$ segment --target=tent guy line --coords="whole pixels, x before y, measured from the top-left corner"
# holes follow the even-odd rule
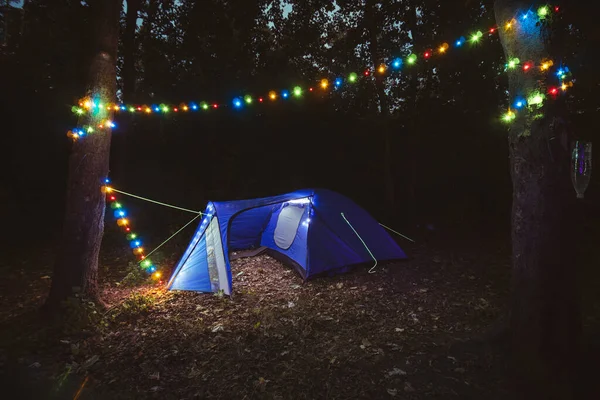
[[[375,263],[369,270],[368,273],[371,273],[369,274],[376,272],[373,270],[377,267],[378,263],[378,262],[376,258],[366,244],[362,238],[346,217],[342,211],[341,216],[344,220],[350,227],[362,243],[367,251],[371,256],[373,259]]]
[[[188,222],[173,234],[154,249],[145,256],[148,257],[155,253],[157,251],[163,246],[177,235],[193,222],[199,217],[204,214],[202,213],[198,213],[195,217]],[[144,261],[142,260],[137,263],[140,264]]]
[[[405,239],[411,241],[409,242],[415,243],[415,241],[391,228],[381,223],[378,224],[380,225],[386,229],[400,236]]]
[[[116,189],[112,187],[106,187],[107,193],[112,192],[120,193],[121,194],[142,200],[156,204],[175,209],[195,214],[201,215],[205,214],[203,212],[197,211],[161,202],[143,197],[133,194]]]

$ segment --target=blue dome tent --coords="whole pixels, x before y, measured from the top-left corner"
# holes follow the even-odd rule
[[[347,197],[332,191],[320,189],[308,189],[273,197],[225,202],[209,202],[199,226],[182,258],[178,263],[167,286],[172,290],[184,290],[204,292],[223,292],[230,295],[232,290],[232,279],[229,257],[230,252],[265,247],[272,255],[293,266],[305,280],[323,273],[338,271],[350,266],[368,262],[401,259],[406,259],[405,253],[371,215]]]

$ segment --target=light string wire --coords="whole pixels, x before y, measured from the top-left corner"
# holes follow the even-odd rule
[[[377,267],[378,263],[377,259],[375,257],[362,238],[355,229],[345,216],[343,212],[341,214],[342,217],[345,221],[350,227],[362,243],[365,248],[375,262],[375,264],[369,269],[368,273],[372,274],[372,273],[376,272],[373,270]]]

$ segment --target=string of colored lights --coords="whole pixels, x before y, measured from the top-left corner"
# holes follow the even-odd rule
[[[103,192],[107,195],[107,201],[109,204],[118,225],[124,232],[134,255],[139,259],[139,264],[153,279],[162,283],[161,279],[162,273],[152,261],[146,257],[142,242],[137,233],[135,233],[132,229],[131,223],[127,212],[120,201],[118,201],[115,190],[109,186],[107,186],[110,182],[108,178],[104,181],[106,185],[102,187]]]
[[[555,67],[554,75],[556,76],[558,81],[556,86],[547,87],[546,94],[543,89],[534,90],[526,94],[515,94],[511,102],[512,106],[509,106],[507,112],[502,116],[502,120],[507,123],[511,123],[517,118],[518,110],[524,109],[530,112],[534,111],[542,107],[547,98],[555,99],[569,88],[573,86],[573,81],[571,73],[568,67],[561,65]],[[510,58],[505,66],[507,71],[516,70],[520,66],[524,73],[530,73],[536,69],[543,73],[551,70],[555,63],[550,59],[544,59],[538,66],[530,61],[522,63],[518,58]],[[521,15],[520,19],[525,30],[528,24],[530,27],[537,26],[538,22],[542,21],[548,17],[550,13],[549,6],[541,6],[537,11],[537,20],[531,16],[535,13],[529,11]],[[513,19],[506,24],[506,27],[511,29],[512,32],[516,31],[511,28],[517,24],[517,20]],[[545,87],[545,80],[540,79],[541,87]],[[534,119],[542,115],[540,114],[535,114]],[[554,9],[557,13],[560,9],[556,7]]]
[[[89,113],[96,115],[105,116],[110,112],[149,115],[153,114],[190,113],[214,110],[231,107],[235,109],[239,109],[248,106],[303,96],[306,92],[302,86],[295,86],[292,90],[270,91],[264,96],[257,96],[248,95],[234,98],[231,103],[207,102],[182,102],[177,105],[162,104],[144,105],[134,105],[103,103],[95,99],[87,98],[81,100],[78,105],[72,107],[72,111],[79,116]],[[419,55],[413,53],[403,58],[396,58],[387,63],[382,63],[376,68],[368,68],[364,70],[361,76],[354,71],[345,77],[337,77],[332,81],[326,78],[320,79],[316,87],[308,86],[308,92],[315,94],[341,89],[346,82],[350,84],[356,83],[361,79],[373,79],[375,74],[382,76],[401,71],[404,65],[413,66],[418,62]],[[549,89],[549,95],[555,97],[566,90],[574,84],[566,79],[570,75],[567,67],[557,66],[553,71],[554,62],[548,59],[537,61],[527,61],[522,63],[518,58],[511,58],[505,66],[505,70],[509,72],[521,69],[524,73],[530,73],[537,70],[542,73],[556,72],[560,79],[560,85]],[[559,7],[552,7],[543,4],[536,12],[528,10],[506,22],[502,28],[508,32],[517,32],[520,25],[535,23],[550,18],[553,9],[555,13],[559,13]],[[453,42],[452,46],[446,41],[435,49],[427,49],[419,53],[424,60],[430,60],[448,53],[452,48],[459,49],[468,43],[472,45],[480,43],[484,35],[482,31],[478,30],[467,38],[463,36]],[[95,126],[85,126],[71,130],[66,134],[71,138],[76,140],[105,127],[115,128],[116,126],[110,118],[101,118],[102,122]],[[546,96],[539,92],[532,95],[524,96],[515,101],[514,110],[530,105],[543,103]],[[509,122],[517,116],[512,108],[508,113],[503,116],[503,120]],[[488,36],[496,34],[499,29],[497,25],[488,30]],[[530,98],[534,102],[529,104]]]

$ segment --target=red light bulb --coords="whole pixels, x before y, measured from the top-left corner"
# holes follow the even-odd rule
[[[424,58],[429,58],[431,55],[432,54],[428,51],[424,53]]]
[[[549,93],[553,95],[556,95],[558,93],[558,89],[555,87],[553,87],[549,89]]]
[[[216,104],[213,104],[213,108],[216,109],[218,108],[218,104],[214,103]]]
[[[178,112],[178,108],[174,108],[174,112]]]
[[[312,86],[310,89],[309,87],[309,91],[312,92],[313,90]]]
[[[559,10],[559,6],[555,6],[554,10],[556,11],[554,12],[558,12]]]
[[[369,76],[370,74],[369,70],[366,70],[364,73],[365,76]]]
[[[490,33],[494,33],[495,32],[495,28],[491,28],[490,31]]]
[[[525,65],[524,63],[523,69],[524,71],[528,71],[532,66],[530,63],[526,63]]]
[[[143,109],[141,107],[137,107],[137,110],[140,111]]]
[[[113,201],[117,200],[116,199],[115,196],[110,196],[110,200]]]
[[[263,102],[263,98],[261,98],[263,97],[259,98],[259,102]]]

